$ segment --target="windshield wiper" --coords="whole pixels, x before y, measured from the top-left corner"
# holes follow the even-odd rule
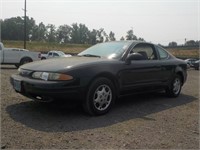
[[[79,56],[90,57],[97,57],[101,58],[101,56],[89,54],[83,54],[85,55],[81,55]]]

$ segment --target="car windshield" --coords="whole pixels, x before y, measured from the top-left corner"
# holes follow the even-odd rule
[[[78,56],[95,57],[106,57],[110,59],[117,59],[121,57],[124,51],[128,48],[131,43],[130,41],[121,41],[117,42],[109,42],[105,43],[97,44],[93,46],[78,54]]]

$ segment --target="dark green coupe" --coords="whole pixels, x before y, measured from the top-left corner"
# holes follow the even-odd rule
[[[163,48],[153,44],[139,41],[117,41],[113,42],[110,42],[98,44],[91,47],[80,53],[76,56],[64,58],[59,58],[35,62],[23,65],[19,68],[18,73],[11,76],[11,83],[16,92],[35,100],[44,102],[48,102],[56,100],[61,100],[76,99],[80,100],[86,112],[93,115],[101,115],[107,113],[111,108],[118,97],[129,94],[153,91],[158,91],[165,90],[167,95],[171,97],[177,97],[181,90],[181,88],[185,82],[187,77],[187,64],[182,60],[176,58],[169,53]]]

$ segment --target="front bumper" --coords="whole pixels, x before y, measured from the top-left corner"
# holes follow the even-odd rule
[[[10,77],[10,81],[15,91],[29,98],[39,101],[45,102],[49,102],[55,100],[60,100],[75,99],[79,99],[83,98],[84,88],[81,88],[80,85],[79,81],[48,81],[31,79],[26,77],[23,77],[17,74],[15,74]]]

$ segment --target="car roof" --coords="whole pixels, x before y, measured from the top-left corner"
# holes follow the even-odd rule
[[[48,52],[61,52],[63,51],[54,50],[52,50],[50,51]]]
[[[130,42],[130,43],[135,45],[136,44],[142,43],[156,45],[150,42],[143,41],[137,40],[124,40],[125,43],[126,42]],[[123,42],[123,41],[109,41],[104,43],[113,43],[111,42],[115,43],[119,42]],[[101,44],[100,42],[99,44]]]
[[[5,48],[3,49],[10,50],[15,49],[21,51],[30,51],[26,49],[16,48]]]

